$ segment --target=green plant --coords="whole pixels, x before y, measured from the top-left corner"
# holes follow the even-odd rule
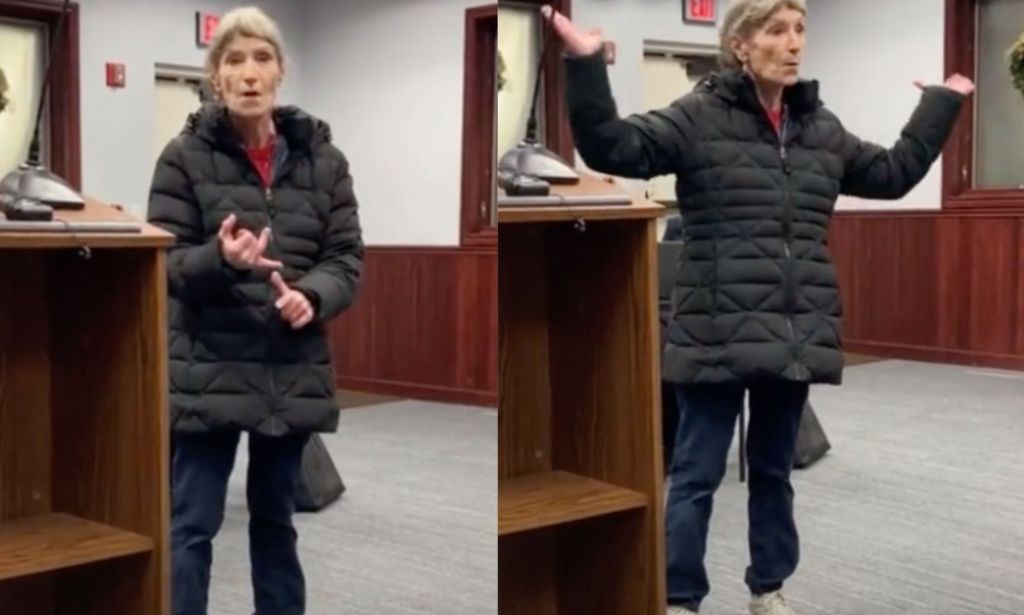
[[[1008,58],[1009,68],[1014,87],[1024,95],[1024,32],[1021,35],[1010,49],[1008,53]]]
[[[6,95],[9,87],[6,77],[2,68],[0,68],[0,112],[4,111],[8,105],[9,101]]]
[[[501,51],[498,49],[497,56],[497,85],[498,91],[502,91],[506,83],[506,66]]]

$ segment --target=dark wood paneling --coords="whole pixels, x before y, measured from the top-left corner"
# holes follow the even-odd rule
[[[848,351],[892,357],[1024,369],[1024,214],[1008,212],[1004,213],[929,212],[841,213],[833,221],[831,249],[838,268],[845,310],[844,323],[845,346]]]
[[[407,397],[491,406],[497,406],[497,254],[494,250],[418,247],[369,247],[364,264],[364,282],[355,306],[331,324],[331,348],[339,387]]]

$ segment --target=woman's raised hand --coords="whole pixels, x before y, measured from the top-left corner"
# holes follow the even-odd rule
[[[966,96],[968,96],[973,93],[975,86],[972,80],[960,74],[952,74],[941,86]],[[919,88],[924,89],[925,84],[919,80],[914,83]]]
[[[587,56],[595,53],[602,49],[603,45],[602,32],[598,29],[585,32],[580,30],[566,17],[547,4],[540,9],[543,17],[547,20],[563,42],[566,52],[572,56]]]

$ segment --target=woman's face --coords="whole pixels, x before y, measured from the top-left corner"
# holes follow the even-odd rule
[[[772,15],[763,26],[753,33],[745,40],[737,40],[734,44],[734,50],[747,69],[758,81],[785,86],[796,84],[799,77],[799,68],[806,41],[805,34],[805,15],[796,9],[783,8]]]
[[[232,115],[240,118],[255,119],[270,115],[274,107],[277,91],[283,76],[281,64],[273,45],[264,39],[240,36],[232,40],[226,47],[213,79],[214,86]]]

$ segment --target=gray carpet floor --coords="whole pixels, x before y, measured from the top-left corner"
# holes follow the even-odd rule
[[[407,401],[343,410],[339,432],[324,437],[348,490],[327,510],[297,516],[301,558],[306,572],[309,615],[484,615],[496,613],[497,593],[496,511],[497,507],[497,422],[495,413],[484,409]],[[216,540],[210,604],[210,615],[250,615],[252,610],[244,481],[247,456],[244,437],[230,483],[224,527]]]
[[[797,518],[802,540],[802,564],[785,589],[790,601],[802,615],[1024,615],[1024,374],[896,361],[887,361],[848,368],[843,387],[814,387],[810,400],[834,448],[814,466],[794,473]],[[716,497],[707,562],[712,591],[701,611],[703,615],[745,614],[748,595],[741,578],[749,559],[746,540],[746,486],[738,481],[738,464],[734,448],[727,477]]]
[[[834,449],[813,467],[794,473],[802,551],[802,564],[786,590],[801,615],[1023,615],[1024,603],[1024,374],[887,360],[849,368],[843,387],[815,387],[810,398]],[[409,401],[344,411],[340,432],[326,439],[350,491],[328,510],[298,518],[302,555],[308,578],[310,615],[486,615],[496,613],[496,418],[492,411]],[[702,615],[745,614],[747,595],[741,579],[748,560],[746,541],[746,485],[739,483],[734,449],[727,476],[716,498],[707,561],[712,588]],[[247,554],[243,445],[232,481],[225,524],[216,546],[211,615],[249,615],[251,606]]]

